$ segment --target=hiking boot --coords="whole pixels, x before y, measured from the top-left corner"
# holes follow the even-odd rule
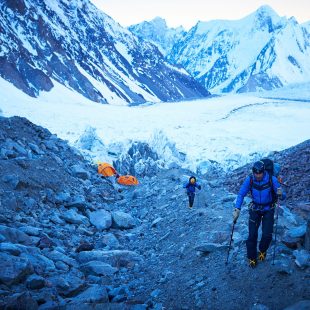
[[[261,252],[260,250],[258,254],[258,258],[260,261],[264,261],[266,257],[266,252]]]
[[[257,260],[255,259],[249,259],[249,267],[254,268],[255,268],[257,264]]]

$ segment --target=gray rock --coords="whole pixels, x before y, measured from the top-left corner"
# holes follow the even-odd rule
[[[283,236],[281,242],[289,248],[292,249],[297,249],[300,244],[301,244],[302,240],[301,238],[297,237],[291,237],[287,234]]]
[[[49,219],[50,219],[50,221],[56,224],[63,225],[66,223],[65,221],[61,219],[59,214],[55,213],[51,215]]]
[[[25,233],[30,236],[39,236],[42,230],[42,228],[40,228],[29,226],[23,226],[19,228],[19,230]]]
[[[63,219],[67,222],[73,224],[89,224],[88,218],[80,214],[75,210],[74,209],[70,209],[62,214],[61,217]]]
[[[27,150],[22,146],[19,144],[13,141],[9,143],[11,144],[10,145],[14,151],[15,150],[18,153],[25,156],[28,154]]]
[[[296,257],[295,262],[298,267],[302,268],[302,269],[310,266],[310,255],[309,251],[305,250],[295,250],[293,253],[295,257]]]
[[[136,225],[136,221],[135,220],[130,214],[120,211],[114,211],[116,212],[112,212],[112,218],[113,222],[112,226],[121,229],[128,229],[132,228]]]
[[[70,304],[74,304],[76,303],[78,309],[81,303],[90,303],[92,304],[105,303],[109,301],[108,294],[106,289],[104,286],[95,284],[75,297],[71,299],[71,300]]]
[[[101,240],[100,240],[103,246],[106,246],[110,248],[111,249],[115,249],[119,248],[120,244],[118,240],[113,233],[108,233],[101,237]]]
[[[29,145],[28,143],[29,147],[33,153],[39,155],[43,155],[45,154],[37,145],[33,143],[29,143]]]
[[[69,202],[70,198],[71,198],[70,193],[69,193],[65,191],[61,191],[63,192],[58,192],[55,196],[55,203],[60,204],[64,204],[68,202]]]
[[[48,248],[50,248],[56,245],[54,241],[48,236],[46,234],[42,234],[44,235],[40,238],[38,244],[37,242],[37,246],[41,249]]]
[[[11,175],[6,175],[2,177],[2,180],[6,183],[11,185],[12,189],[16,189],[20,181],[20,179],[17,175],[13,174]]]
[[[82,291],[85,286],[85,281],[81,278],[82,276],[77,275],[72,272],[69,273],[53,276],[49,278],[48,277],[48,281],[52,283],[56,288],[59,294],[65,297],[69,297],[73,296]]]
[[[73,198],[72,201],[71,201],[66,204],[65,203],[65,207],[70,208],[75,208],[79,210],[81,212],[85,212],[86,208],[87,208],[87,204],[84,196],[77,196]]]
[[[36,207],[37,201],[35,199],[26,197],[24,199],[24,204],[27,208],[32,209],[34,209]]]
[[[54,140],[50,139],[52,140],[45,140],[44,143],[47,149],[52,150],[56,152],[60,151],[59,150]]]
[[[17,156],[16,152],[13,152],[15,151],[2,147],[0,153],[1,159],[11,159],[16,157]]]
[[[0,253],[0,260],[1,264],[0,273],[0,283],[2,283],[8,285],[16,284],[22,281],[28,274],[32,274],[33,272],[33,268],[29,260],[25,258],[13,256],[10,255],[5,253]]]
[[[1,252],[5,252],[12,255],[17,256],[19,256],[21,254],[21,250],[17,245],[10,243],[2,242],[4,243],[0,243],[0,250]]]
[[[156,227],[158,223],[162,221],[164,219],[160,217],[158,218],[157,218],[151,223],[151,227]]]
[[[111,265],[115,267],[132,267],[137,263],[141,262],[142,258],[136,252],[124,250],[118,250],[104,251],[94,250],[92,251],[80,252],[78,255],[78,260],[82,263],[86,263],[92,261],[99,261],[110,264]]]
[[[0,235],[2,235],[5,239],[7,241],[13,243],[19,243],[27,245],[32,245],[32,242],[29,236],[23,232],[18,229],[13,228],[2,225],[0,225]]]
[[[111,227],[112,223],[112,218],[111,213],[103,209],[97,211],[89,213],[89,217],[91,224],[95,226],[98,230],[103,230],[108,229]]]
[[[44,249],[43,254],[50,259],[55,262],[60,261],[61,261],[72,267],[76,267],[77,266],[77,262],[73,259],[62,253],[56,250],[51,251],[45,250]]]
[[[283,260],[275,260],[274,264],[276,265],[274,267],[277,272],[277,273],[281,274],[288,275],[292,274],[292,269],[290,265],[289,261]]]
[[[62,261],[56,261],[55,265],[58,270],[67,271],[69,271],[70,267],[68,265]]]
[[[6,309],[16,309],[33,310],[37,310],[38,308],[38,304],[36,300],[32,297],[30,293],[26,291],[26,292],[21,293],[17,293],[9,297],[8,301],[7,302],[5,310]]]
[[[12,210],[17,210],[18,206],[17,200],[13,193],[12,195],[7,196],[3,198],[2,197],[1,204],[3,209]]]
[[[36,273],[50,272],[54,272],[56,270],[55,265],[52,260],[51,260],[40,254],[35,254],[35,255],[27,253],[22,253],[21,256],[29,261],[33,267]]]
[[[79,165],[74,165],[72,168],[72,174],[75,176],[84,180],[89,179],[90,177],[89,173],[81,166]]]
[[[300,238],[304,236],[306,232],[307,227],[306,224],[290,229],[288,232],[288,235],[293,238]]]
[[[117,270],[118,269],[111,266],[112,265],[99,261],[91,261],[87,263],[80,266],[81,269],[84,273],[99,276],[112,276]]]
[[[40,289],[44,287],[45,285],[45,279],[43,277],[33,274],[27,278],[26,283],[27,288],[31,289],[32,290]]]

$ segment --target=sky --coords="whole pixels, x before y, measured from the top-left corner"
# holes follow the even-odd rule
[[[108,151],[127,151],[132,141],[138,141],[147,142],[159,155],[166,163],[179,161],[173,154],[175,149],[186,154],[186,161],[181,165],[194,171],[212,160],[219,162],[225,167],[239,167],[246,163],[254,161],[272,151],[279,151],[309,139],[310,127],[310,97],[309,84],[301,85],[296,88],[281,89],[268,92],[267,96],[276,99],[268,99],[260,97],[255,93],[245,94],[234,94],[192,101],[161,103],[145,106],[130,107],[126,106],[105,105],[92,102],[54,81],[55,87],[49,92],[42,92],[39,98],[35,99],[25,94],[3,79],[0,79],[0,115],[8,117],[16,115],[28,118],[31,122],[49,129],[52,133],[74,145],[89,127],[95,128],[96,133],[105,147],[90,154],[93,162],[102,161],[110,162],[113,160],[107,156]],[[280,100],[281,96],[287,100]],[[286,99],[298,99],[298,101]]]
[[[148,21],[158,16],[165,19],[169,27],[177,27],[181,25],[188,29],[193,26],[199,21],[206,21],[218,19],[223,19],[234,20],[242,18],[250,14],[263,5],[269,5],[276,11],[279,16],[284,16],[289,17],[294,16],[299,23],[310,21],[310,0],[270,0],[266,1],[256,0],[158,0],[154,1],[148,0],[91,0],[95,5],[124,27],[144,21]]]

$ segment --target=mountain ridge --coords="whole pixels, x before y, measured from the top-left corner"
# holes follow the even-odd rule
[[[176,42],[166,57],[172,64],[180,64],[206,88],[213,94],[233,92],[247,92],[265,90],[270,90],[294,83],[301,83],[310,81],[310,64],[308,60],[310,56],[310,35],[308,23],[299,24],[294,17],[289,18],[281,17],[269,6],[265,5],[259,8],[254,12],[239,20],[216,20],[204,22],[200,21],[194,26]]]
[[[121,104],[180,100],[185,98],[190,99],[208,96],[209,92],[196,82],[190,75],[166,62],[162,55],[155,46],[139,39],[89,2],[78,0],[73,1],[59,0],[55,2],[23,0],[15,3],[7,0],[0,4],[1,28],[0,76],[31,96],[36,97],[43,91],[49,91],[53,86],[54,80],[95,102]]]

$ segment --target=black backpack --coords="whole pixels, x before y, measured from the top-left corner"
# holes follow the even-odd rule
[[[265,167],[265,169],[269,175],[269,181],[268,183],[261,186],[262,187],[256,186],[255,187],[256,189],[261,190],[271,187],[272,200],[272,204],[274,204],[277,202],[278,198],[277,194],[276,193],[273,188],[272,177],[272,176],[276,176],[274,174],[274,161],[268,158],[264,158],[259,161],[262,161],[264,163]],[[252,193],[253,181],[253,175],[251,175],[250,181],[250,185],[251,191]]]
[[[265,170],[269,173],[269,176],[273,176],[274,174],[274,164],[273,160],[272,160],[268,158],[262,158],[264,159],[259,160],[263,162],[265,166]]]

